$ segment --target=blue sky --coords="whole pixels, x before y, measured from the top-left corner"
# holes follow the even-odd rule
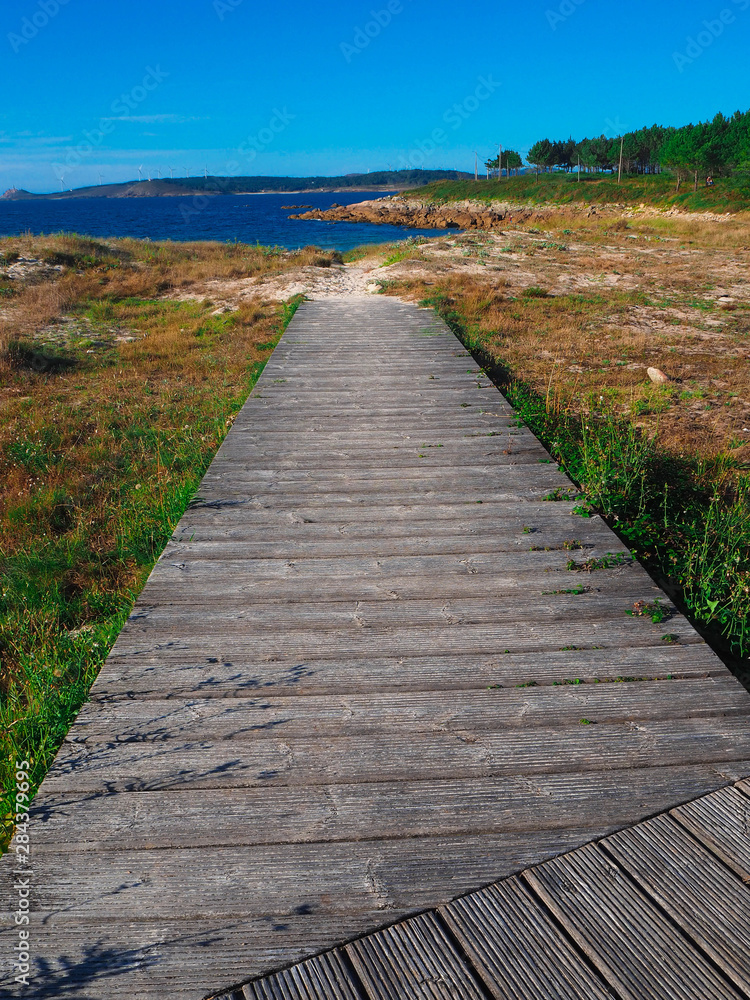
[[[294,175],[343,173],[409,166],[473,169],[475,148],[485,158],[495,153],[498,143],[525,151],[537,138],[610,134],[647,124],[678,124],[750,107],[747,60],[750,31],[750,0],[497,0],[464,6],[445,0],[413,0],[264,4],[254,0],[16,0],[1,12],[0,189],[16,186],[39,192],[77,186],[135,178],[142,164],[144,175],[197,173]]]

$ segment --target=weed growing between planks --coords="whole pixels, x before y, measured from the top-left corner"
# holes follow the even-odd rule
[[[659,447],[654,439],[600,396],[588,396],[578,413],[556,407],[525,382],[515,376],[492,346],[493,332],[483,330],[474,317],[463,310],[461,297],[439,292],[420,302],[436,309],[483,368],[489,373],[524,421],[581,489],[586,499],[575,509],[581,516],[602,515],[732,667],[747,686],[750,678],[750,481],[726,455],[713,458],[677,456]]]
[[[87,295],[69,306],[71,316],[87,318],[95,347],[67,344],[68,368],[41,371],[26,365],[23,352],[7,355],[0,371],[6,390],[24,395],[6,402],[0,438],[0,696],[2,816],[0,847],[6,847],[12,831],[10,800],[15,760],[30,760],[32,790],[40,784],[148,575],[301,298],[280,306],[249,302],[234,313],[215,316],[212,304],[92,294],[88,284]],[[130,330],[133,342],[112,343],[95,335],[113,323]]]

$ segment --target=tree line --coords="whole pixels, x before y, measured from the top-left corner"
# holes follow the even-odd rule
[[[624,172],[642,174],[657,173],[666,168],[676,175],[678,188],[687,177],[694,177],[696,184],[699,176],[726,176],[734,170],[750,167],[750,112],[737,112],[728,118],[719,112],[712,120],[679,128],[654,125],[613,138],[603,135],[578,141],[572,139],[554,141],[546,138],[535,143],[528,152],[527,161],[539,171],[557,169],[568,171],[580,169],[589,172],[609,171],[619,168],[621,153]]]

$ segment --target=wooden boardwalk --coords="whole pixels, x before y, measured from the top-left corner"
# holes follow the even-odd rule
[[[660,625],[625,613],[637,601],[667,600],[600,519],[578,517],[571,485],[440,320],[431,313],[387,298],[304,304],[286,332],[158,564],[34,804],[32,841],[34,997],[201,999],[457,899],[540,864],[750,776],[750,698],[681,616]],[[4,942],[14,940],[12,868],[7,857],[1,866]],[[587,574],[566,566],[619,552],[623,564]],[[579,917],[556,913],[551,895],[542,911],[556,934]],[[446,937],[449,917],[428,915],[421,919]],[[508,894],[530,892],[527,879],[506,884]],[[554,892],[538,873],[534,900]],[[407,992],[403,996],[465,996],[472,992]],[[456,948],[453,930],[442,959],[449,963]],[[618,996],[652,996],[617,987]]]

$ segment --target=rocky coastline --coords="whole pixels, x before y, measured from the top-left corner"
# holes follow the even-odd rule
[[[719,214],[710,212],[692,213],[675,207],[661,208],[646,205],[569,203],[564,205],[542,204],[533,206],[501,202],[490,203],[477,200],[465,200],[442,203],[425,201],[413,196],[395,195],[343,206],[334,203],[328,210],[318,209],[290,215],[292,219],[381,224],[426,229],[501,231],[510,223],[521,224],[532,222],[543,224],[561,212],[589,217],[598,216],[617,218],[651,217],[682,218],[698,221],[725,223],[731,219],[731,213]]]
[[[468,200],[443,204],[425,202],[418,199],[399,196],[394,196],[345,206],[335,205],[326,210],[317,209],[293,215],[289,218],[363,223],[386,224],[416,228],[433,229],[488,230],[499,229],[511,222],[523,222],[528,220],[536,213],[527,207],[502,203],[488,204],[484,202]]]

